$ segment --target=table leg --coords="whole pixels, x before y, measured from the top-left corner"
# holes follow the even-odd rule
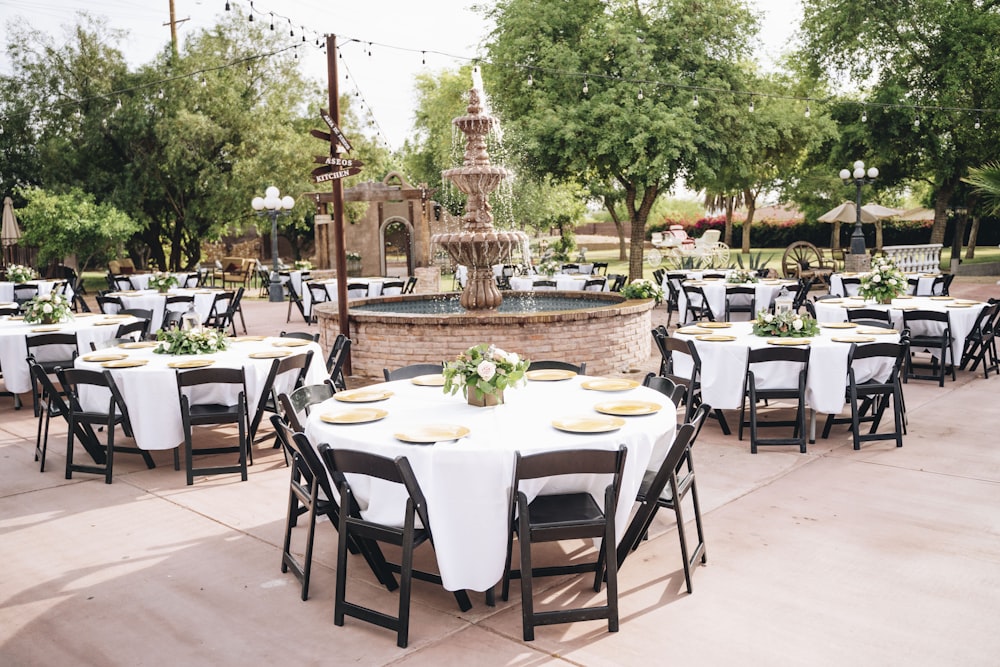
[[[815,444],[816,438],[816,412],[813,408],[808,408],[809,416],[809,444]]]

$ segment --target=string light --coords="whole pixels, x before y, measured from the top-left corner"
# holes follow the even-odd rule
[[[529,73],[528,76],[527,81],[527,85],[532,87],[534,83],[532,74]]]
[[[426,65],[426,53],[427,52],[423,51],[421,53],[421,59],[422,65]]]
[[[806,119],[811,117],[811,112],[810,105],[807,104],[806,107],[804,115]]]
[[[372,55],[372,43],[370,42],[368,42],[368,56],[371,57]]]
[[[117,99],[115,108],[116,110],[120,110],[122,107],[122,103],[120,98],[118,99]]]
[[[868,119],[867,113],[865,109],[862,110],[861,121],[862,123],[866,123]]]
[[[582,89],[583,94],[586,95],[589,93],[589,88],[588,83],[586,79],[584,79],[584,81]]]
[[[272,11],[270,14],[270,30],[274,32],[274,15]]]
[[[251,0],[250,5],[250,9],[248,13],[248,21],[253,23],[254,19],[253,15],[254,11],[254,8],[252,0]]]
[[[639,88],[637,96],[637,99],[641,101],[642,99],[643,101],[644,97],[643,92],[641,88]]]
[[[914,117],[913,125],[915,129],[919,129],[920,125],[920,119],[919,115]]]
[[[748,109],[750,113],[754,113],[755,111],[755,107],[753,97],[751,97]]]
[[[978,116],[977,115],[974,125],[975,130],[979,130],[981,127],[980,117]]]
[[[231,7],[229,2],[227,1],[225,4],[225,11],[231,11]]]
[[[288,19],[290,35],[290,37],[294,37],[295,35],[293,27],[290,19]]]
[[[699,98],[697,94],[695,94],[692,101],[692,105],[695,109],[699,107]]]

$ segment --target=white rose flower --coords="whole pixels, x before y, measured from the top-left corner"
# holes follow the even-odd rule
[[[495,348],[492,359],[495,361],[504,361],[507,357],[507,353],[503,350],[499,348]]]
[[[879,282],[881,281],[881,277],[877,274],[876,274],[871,277],[872,282]]]
[[[792,321],[792,328],[796,330],[797,331],[801,330],[803,326],[803,323],[801,319],[796,319]]]
[[[477,372],[480,377],[488,382],[496,373],[496,367],[494,363],[484,359],[477,367]]]
[[[519,356],[516,352],[512,352],[506,354],[506,360],[509,364],[513,365],[517,365],[520,361]]]
[[[764,319],[766,323],[772,323],[774,319],[774,315],[770,313],[768,313],[764,315]]]
[[[53,312],[53,307],[47,303],[42,306],[42,312],[46,314],[49,314]]]
[[[890,278],[889,277],[888,282],[891,285],[895,285],[897,284],[897,280],[894,278]]]

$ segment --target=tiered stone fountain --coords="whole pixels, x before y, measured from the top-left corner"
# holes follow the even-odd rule
[[[652,300],[629,301],[615,293],[578,291],[535,293],[529,292],[511,293],[505,304],[491,267],[507,258],[513,249],[526,247],[527,237],[523,232],[494,230],[488,197],[509,174],[507,170],[490,162],[485,139],[498,120],[483,112],[479,84],[471,90],[467,114],[452,121],[467,137],[463,165],[441,172],[468,196],[462,232],[436,234],[431,240],[445,248],[454,261],[468,267],[467,283],[462,293],[402,295],[352,301],[349,311],[352,367],[355,376],[381,377],[382,369],[417,363],[442,363],[474,345],[487,342],[534,360],[555,359],[587,363],[589,373],[599,375],[643,372],[656,369],[659,361],[649,362]],[[331,345],[340,330],[336,304],[323,303],[315,307],[326,345]]]
[[[442,176],[452,181],[467,197],[466,212],[462,219],[465,228],[463,232],[436,234],[431,241],[444,247],[455,263],[468,267],[468,279],[460,299],[461,305],[468,311],[495,310],[500,306],[503,298],[495,280],[493,265],[508,257],[513,249],[523,247],[528,237],[521,231],[496,231],[493,226],[493,219],[488,197],[509,174],[505,168],[491,164],[486,145],[486,138],[497,122],[496,118],[483,113],[479,92],[475,87],[470,90],[467,115],[456,118],[451,122],[466,136],[466,147],[462,166],[443,171]]]

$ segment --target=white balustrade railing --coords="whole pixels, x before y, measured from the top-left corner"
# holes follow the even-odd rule
[[[938,272],[940,268],[940,260],[943,244],[919,244],[912,245],[883,246],[882,250],[884,254],[893,260],[904,273]]]

